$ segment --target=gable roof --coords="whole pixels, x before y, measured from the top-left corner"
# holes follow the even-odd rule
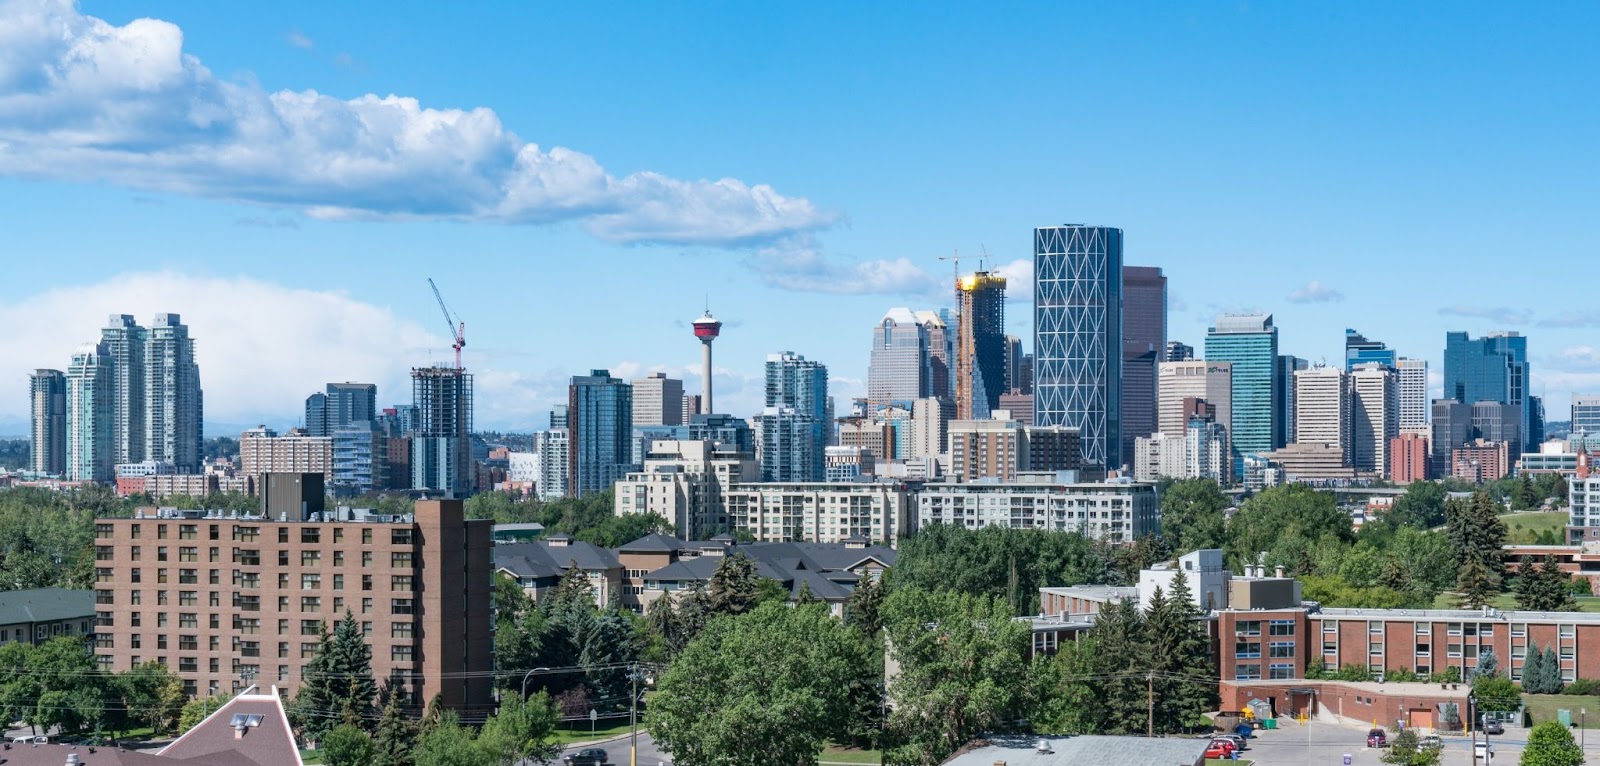
[[[621,553],[653,553],[674,552],[683,549],[683,542],[674,537],[658,533],[650,534],[628,543],[617,550]]]
[[[523,543],[501,544],[493,548],[494,568],[499,569],[503,568],[519,577],[536,578],[561,575],[574,561],[581,570],[608,570],[622,568],[615,552],[589,543],[573,541],[557,546],[550,546],[547,540]]]
[[[268,693],[261,693],[252,685],[159,752],[163,758],[197,766],[304,766],[276,687]]]
[[[0,592],[0,624],[52,622],[74,619],[92,619],[95,613],[95,596],[93,590],[72,590],[57,588],[40,588],[35,589]]]

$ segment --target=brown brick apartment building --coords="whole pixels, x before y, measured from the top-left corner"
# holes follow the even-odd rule
[[[148,660],[160,661],[183,678],[186,693],[237,692],[256,682],[293,690],[301,681],[301,670],[315,652],[320,624],[333,628],[348,609],[361,624],[371,647],[374,678],[389,679],[417,706],[439,695],[444,705],[471,714],[490,706],[492,659],[491,609],[492,557],[491,521],[465,520],[461,500],[417,501],[414,516],[389,517],[348,510],[306,514],[304,519],[165,510],[129,519],[98,519],[96,527],[96,656],[103,669],[121,671]]]

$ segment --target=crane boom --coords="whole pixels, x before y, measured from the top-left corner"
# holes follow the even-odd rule
[[[455,369],[462,370],[461,353],[466,343],[464,336],[465,325],[449,310],[436,284],[432,279],[428,278],[429,285],[447,322],[453,341],[452,347],[455,354]]]

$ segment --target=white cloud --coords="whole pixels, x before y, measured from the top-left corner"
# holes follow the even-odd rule
[[[448,340],[414,323],[397,319],[390,310],[360,302],[341,292],[302,290],[247,278],[198,277],[169,272],[121,274],[94,284],[55,289],[0,307],[0,322],[29,331],[0,335],[0,380],[6,381],[12,393],[0,398],[0,415],[26,417],[28,371],[39,367],[65,369],[73,350],[96,339],[110,314],[131,314],[146,327],[157,312],[179,312],[195,341],[208,422],[247,423],[263,419],[282,425],[299,418],[305,398],[329,381],[356,381],[377,383],[382,402],[410,401],[409,370],[411,365],[445,358],[450,352]]]
[[[1437,313],[1442,316],[1448,316],[1485,319],[1495,324],[1502,325],[1525,325],[1532,321],[1532,313],[1526,310],[1503,307],[1490,307],[1459,304],[1440,308]]]
[[[314,41],[303,33],[298,30],[292,30],[285,35],[285,40],[290,46],[305,50],[310,50],[314,49],[315,45]]]
[[[0,0],[0,176],[110,182],[134,188],[286,208],[329,219],[453,220],[524,224],[578,222],[596,236],[613,242],[736,245],[759,243],[828,226],[837,218],[806,200],[735,179],[683,180],[645,171],[619,177],[608,173],[593,157],[564,147],[541,148],[509,131],[491,109],[431,109],[408,97],[370,94],[345,101],[310,90],[266,92],[255,81],[222,81],[183,48],[183,32],[171,22],[141,18],[120,27],[79,13],[71,0]],[[866,277],[904,278],[868,272]]]
[[[797,235],[761,248],[746,260],[747,265],[757,271],[768,285],[792,290],[838,294],[923,294],[938,288],[938,281],[924,269],[907,258],[854,261],[842,261],[824,254],[810,237]]]
[[[1294,290],[1286,297],[1289,302],[1303,304],[1308,303],[1339,302],[1344,300],[1342,293],[1325,285],[1318,280],[1312,280],[1304,286]]]
[[[1034,273],[1034,261],[1030,258],[1013,260],[990,269],[1007,280],[1006,293],[1007,300],[1024,303],[1031,304],[1033,299]]]

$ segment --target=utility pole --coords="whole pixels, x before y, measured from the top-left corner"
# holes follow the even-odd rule
[[[630,699],[630,766],[637,766],[637,715],[639,667],[637,661],[630,666],[630,680],[631,684]]]
[[[1153,687],[1153,674],[1147,673],[1147,736],[1153,736],[1153,710],[1154,706]]]

